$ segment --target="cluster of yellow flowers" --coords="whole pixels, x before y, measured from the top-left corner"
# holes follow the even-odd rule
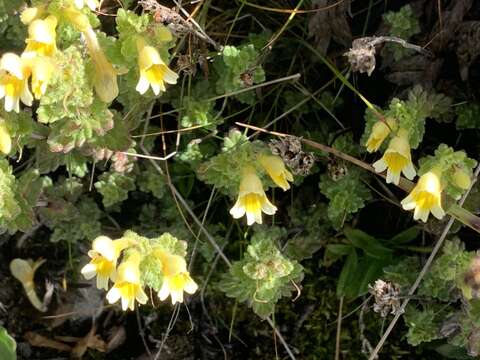
[[[98,7],[98,0],[71,0],[65,2],[65,6],[62,10],[60,20],[57,16],[48,13],[46,5],[27,8],[21,13],[21,21],[28,26],[28,37],[25,41],[27,45],[21,56],[13,53],[5,53],[0,60],[0,97],[5,99],[4,107],[7,112],[14,111],[18,113],[20,108],[19,101],[30,107],[34,98],[39,99],[45,93],[49,82],[56,68],[54,57],[56,50],[56,28],[59,20],[68,22],[82,33],[89,54],[94,66],[95,72],[93,82],[95,92],[101,100],[108,103],[117,97],[118,93],[117,76],[118,72],[108,60],[99,44],[97,36],[90,23],[88,18],[81,10],[86,6],[93,11]],[[156,96],[160,91],[165,91],[165,83],[175,84],[179,75],[169,69],[157,50],[148,44],[140,36],[137,42],[138,54],[139,80],[136,90],[143,95],[151,85]],[[31,92],[28,84],[31,77]]]
[[[389,136],[391,132],[396,132],[390,141],[388,146],[382,158],[372,165],[377,173],[387,170],[386,182],[389,183],[399,184],[401,172],[407,179],[413,180],[416,175],[416,171],[412,163],[409,139],[409,132],[405,129],[397,129],[397,125],[395,119],[390,119],[375,123],[366,144],[367,152],[373,152],[378,150],[385,139]],[[426,222],[430,213],[438,219],[442,219],[445,213],[442,207],[441,197],[442,197],[442,188],[441,179],[442,173],[440,169],[432,169],[420,177],[417,184],[408,196],[400,202],[404,210],[414,210],[414,219]]]
[[[237,201],[231,209],[230,214],[236,219],[240,218],[246,215],[247,219],[247,223],[249,226],[255,223],[262,224],[262,212],[268,215],[274,215],[277,209],[268,199],[263,188],[262,182],[253,166],[246,166],[243,170],[239,188],[239,192]],[[293,182],[293,175],[287,170],[281,157],[274,155],[262,155],[257,159],[262,167],[270,177],[274,183],[285,191],[290,188],[289,182]]]
[[[145,304],[148,299],[143,288],[140,266],[143,260],[147,257],[153,256],[161,267],[162,285],[158,292],[158,296],[162,301],[171,296],[172,305],[183,301],[183,291],[191,294],[195,293],[198,286],[190,276],[185,259],[181,256],[169,253],[163,250],[154,248],[152,252],[145,255],[140,244],[130,238],[122,238],[113,240],[106,236],[99,236],[93,241],[92,248],[88,253],[91,261],[82,268],[81,272],[86,279],[91,279],[96,276],[96,288],[108,290],[106,297],[110,304],[116,303],[120,298],[123,310],[129,309],[134,310],[135,300],[140,304]],[[108,291],[109,281],[113,281],[113,285]],[[121,256],[121,262],[117,268],[117,263]]]

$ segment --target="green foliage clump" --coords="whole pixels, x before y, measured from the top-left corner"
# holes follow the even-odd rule
[[[69,213],[64,215],[64,217],[55,217],[54,225],[50,224],[53,229],[53,232],[49,240],[54,243],[61,241],[73,242],[82,241],[88,239],[94,239],[102,233],[102,228],[100,220],[103,214],[93,199],[87,198],[79,201],[75,206],[68,209]]]
[[[222,52],[222,57],[215,62],[215,68],[218,75],[218,79],[216,85],[217,94],[222,94],[234,92],[264,81],[265,79],[265,72],[258,62],[259,54],[252,44],[247,44],[239,47],[231,46],[225,46]],[[255,97],[253,90],[235,95],[235,98],[244,103],[249,104],[253,104]]]
[[[0,231],[5,232],[14,233],[17,231],[28,231],[33,225],[35,221],[35,217],[33,209],[41,192],[43,183],[43,179],[39,177],[38,171],[32,170],[27,172],[17,179],[12,173],[12,168],[6,159],[0,159]]]
[[[142,276],[142,283],[156,291],[160,290],[163,280],[162,266],[161,262],[155,254],[156,251],[162,251],[174,255],[185,257],[187,246],[186,242],[179,240],[169,233],[165,233],[158,237],[152,238],[147,238],[139,235],[131,231],[127,231],[122,238],[128,239],[129,238],[135,239],[141,248],[141,251],[143,255],[140,269]]]
[[[446,339],[447,343],[440,345],[437,351],[441,353],[456,352],[465,354],[462,358],[467,358],[465,352],[460,349],[472,350],[472,346],[479,343],[472,343],[472,335],[477,331],[479,323],[479,303],[477,299],[472,297],[472,289],[465,281],[465,277],[477,253],[465,251],[465,246],[458,238],[450,241],[446,241],[442,250],[442,254],[435,260],[418,289],[418,294],[421,300],[418,305],[411,301],[407,307],[405,315],[405,322],[408,328],[407,339],[410,344],[416,346],[422,343],[438,339]],[[414,282],[420,270],[420,264],[416,257],[407,257],[395,265],[385,269],[386,278],[400,285],[403,290],[408,289]]]
[[[166,190],[166,185],[165,178],[156,172],[152,165],[147,165],[145,169],[137,176],[137,184],[139,188],[142,192],[148,193],[149,192],[153,194],[155,198],[160,199],[164,197]]]
[[[90,86],[81,49],[76,46],[72,46],[62,52],[57,52],[54,59],[61,71],[55,71],[49,85],[49,91],[41,98],[39,107],[37,110],[38,120],[42,123],[53,123],[62,120],[69,119],[67,120],[76,119],[79,110],[88,111],[90,106],[93,102],[93,91]]]
[[[203,80],[196,82],[189,90],[188,94],[173,99],[173,104],[177,107],[182,109],[182,115],[180,123],[182,127],[203,126],[209,129],[214,129],[223,122],[223,118],[214,111],[216,101],[208,100],[216,95],[209,81]]]
[[[275,228],[273,229],[257,231],[252,237],[242,260],[233,263],[228,274],[224,275],[222,280],[219,284],[219,288],[226,293],[228,297],[236,298],[239,302],[247,302],[252,308],[255,313],[261,317],[266,317],[273,313],[276,303],[283,297],[290,297],[294,288],[293,282],[298,283],[303,277],[303,268],[297,261],[289,259],[282,254],[275,244],[282,232]]]
[[[56,243],[62,241],[66,241],[72,243],[88,239],[92,239],[100,235],[102,226],[100,220],[104,215],[92,198],[84,196],[84,187],[80,179],[75,177],[61,178],[53,184],[51,178],[45,178],[44,182],[43,191],[44,198],[48,205],[38,209],[38,214],[42,223],[53,231],[49,241]]]
[[[260,174],[264,172],[256,160],[257,154],[265,150],[265,145],[261,142],[257,141],[253,142],[245,141],[247,142],[238,142],[236,146],[227,146],[228,150],[210,158],[209,160],[199,165],[197,169],[197,174],[198,178],[208,184],[214,185],[219,190],[227,194],[233,195],[237,193],[244,167],[251,166],[255,167]],[[224,142],[227,144],[241,139],[234,132],[230,134],[235,138]]]
[[[465,251],[464,244],[458,239],[446,242],[442,250],[442,254],[435,262],[427,273],[419,291],[419,296],[428,296],[441,301],[447,302],[454,299],[460,295],[459,291],[463,286],[463,277],[474,256],[473,253]]]
[[[408,343],[414,346],[418,346],[421,342],[429,342],[433,340],[441,338],[441,336],[439,332],[440,322],[434,309],[430,308],[423,310],[419,310],[413,307],[409,307],[404,316],[405,321],[408,327],[407,338]]]
[[[414,35],[420,33],[420,27],[418,17],[413,11],[410,5],[404,5],[399,11],[395,12],[392,11],[387,13],[383,16],[386,23],[390,28],[389,31],[389,35],[397,37],[407,41]],[[395,44],[389,44],[389,48],[392,52],[395,60],[397,61],[410,54],[412,50],[407,49]]]
[[[432,118],[438,120],[447,115],[450,110],[451,99],[441,94],[426,91],[420,86],[415,86],[409,91],[407,100],[401,100],[397,98],[392,99],[387,109],[381,111],[386,119],[391,118],[397,122],[397,129],[404,129],[408,131],[410,148],[414,149],[418,148],[423,138],[425,131],[425,122],[427,118]],[[380,119],[368,108],[365,113],[365,130],[360,142],[365,145],[372,130],[373,125]],[[389,143],[385,140],[383,148]],[[391,133],[390,136],[395,135]]]
[[[455,110],[457,116],[456,121],[456,128],[460,130],[469,129],[478,129],[480,126],[480,104],[474,103],[466,103],[456,107]]]
[[[103,197],[103,203],[105,207],[111,207],[111,206],[122,202],[128,198],[128,193],[136,188],[134,178],[129,174],[120,173],[112,171],[101,174],[98,181],[94,185],[97,190]]]
[[[371,192],[365,184],[365,174],[356,168],[349,167],[346,174],[342,177],[334,180],[330,174],[322,174],[320,177],[319,187],[321,192],[330,200],[327,212],[328,218],[331,222],[333,227],[337,229],[341,228],[345,222],[350,219],[352,215],[365,206],[367,201],[371,198]]]

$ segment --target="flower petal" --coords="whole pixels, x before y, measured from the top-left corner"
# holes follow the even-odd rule
[[[375,172],[380,173],[386,170],[387,168],[387,164],[383,158],[382,158],[371,165],[375,168]]]
[[[96,270],[97,270],[95,265],[91,263],[88,263],[81,269],[81,273],[87,281],[88,280],[92,279],[95,276],[97,272]]]

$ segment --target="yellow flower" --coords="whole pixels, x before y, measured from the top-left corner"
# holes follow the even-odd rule
[[[78,9],[82,9],[85,5],[92,11],[95,11],[97,7],[98,9],[99,4],[97,0],[74,0],[75,5]]]
[[[62,15],[67,18],[67,19],[77,30],[81,32],[85,32],[90,29],[91,29],[91,26],[88,17],[84,14],[78,9],[72,6],[61,9],[63,10],[62,11]]]
[[[140,271],[139,267],[140,263],[140,253],[135,252],[129,256],[127,260],[121,263],[118,268],[118,275],[114,285],[109,291],[106,296],[109,303],[112,304],[121,299],[122,307],[124,311],[128,308],[134,311],[135,301],[136,299],[140,304],[144,304],[149,300],[142,287],[140,279]]]
[[[120,252],[132,244],[124,239],[113,240],[105,236],[98,236],[93,242],[92,249],[87,253],[92,260],[80,270],[81,272],[87,280],[91,279],[96,276],[97,276],[96,284],[98,289],[102,288],[106,290],[108,289],[108,282],[110,278],[114,282],[116,278],[116,266],[117,260],[120,255]]]
[[[190,294],[194,294],[198,288],[198,286],[190,276],[189,272],[182,272],[178,274],[171,276],[165,276],[163,280],[162,286],[158,294],[159,299],[163,301],[170,295],[171,297],[172,305],[174,305],[178,302],[183,303],[183,293],[184,291]]]
[[[376,122],[373,126],[369,137],[366,143],[367,151],[371,153],[378,150],[393,128],[396,127],[396,122],[392,119],[387,119],[385,124],[384,120]]]
[[[287,170],[283,161],[281,157],[274,155],[263,155],[259,157],[259,161],[265,170],[277,186],[281,187],[285,191],[290,188],[288,181],[293,182],[293,175]]]
[[[20,19],[23,24],[27,25],[31,23],[33,21],[39,18],[44,14],[45,10],[45,5],[39,5],[41,6],[32,7],[28,7],[23,10],[20,16]]]
[[[12,140],[4,119],[0,118],[0,152],[6,155],[10,153],[12,145]]]
[[[42,56],[43,57],[39,57],[29,58],[24,59],[26,66],[30,69],[32,78],[31,79],[31,88],[34,95],[36,99],[40,99],[45,93],[49,82],[52,76],[55,69],[54,65],[50,59]]]
[[[178,77],[178,75],[169,68],[161,58],[159,53],[154,47],[146,45],[143,40],[139,40],[137,45],[139,53],[138,62],[140,73],[140,77],[136,87],[136,89],[140,94],[144,94],[151,85],[154,95],[158,95],[161,91],[166,92],[165,83],[172,84],[176,84]]]
[[[182,256],[176,255],[171,254],[161,250],[155,251],[155,256],[161,261],[162,265],[162,271],[163,275],[168,277],[176,275],[183,272],[187,271],[186,261]]]
[[[31,57],[38,55],[51,57],[56,50],[56,34],[57,18],[51,14],[45,20],[37,19],[31,22],[28,28],[29,37],[25,40],[27,44],[24,52],[24,56]]]
[[[30,74],[27,68],[20,57],[13,53],[5,53],[0,60],[0,99],[5,97],[5,102],[4,107],[7,112],[13,110],[18,113],[19,111],[19,103],[20,99],[26,106],[31,106],[33,98],[28,88],[28,84],[27,80]]]
[[[97,36],[92,28],[88,28],[83,34],[84,34],[89,53],[94,65],[95,70],[94,79],[94,87],[97,95],[102,101],[108,103],[114,100],[118,95],[117,72],[108,60],[105,55],[98,42]]]
[[[398,185],[402,171],[405,177],[411,180],[416,176],[416,172],[411,159],[410,147],[407,136],[400,133],[390,141],[389,145],[382,158],[372,165],[377,173],[382,172],[387,169],[387,175],[386,182]]]
[[[426,222],[430,212],[438,219],[442,219],[445,214],[441,204],[441,193],[442,191],[439,176],[436,171],[430,171],[421,176],[417,184],[408,196],[401,202],[403,209],[408,210],[414,209],[414,220],[420,219],[424,222]]]
[[[248,167],[244,171],[240,184],[239,191],[239,195],[235,205],[231,208],[230,213],[235,219],[242,218],[246,213],[247,219],[247,224],[251,225],[256,222],[262,225],[262,210],[265,214],[272,215],[278,210],[267,198],[262,185],[261,181],[256,174],[253,168]]]

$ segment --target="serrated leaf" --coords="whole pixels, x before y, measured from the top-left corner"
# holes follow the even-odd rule
[[[356,212],[365,206],[367,200],[371,198],[371,194],[369,190],[362,181],[363,175],[358,169],[352,168],[348,168],[348,171],[346,175],[336,181],[331,178],[328,174],[323,174],[320,178],[319,186],[321,191],[330,201],[327,213],[329,218],[332,222],[334,228],[339,229],[342,225],[344,221],[348,219],[348,215]]]
[[[101,175],[98,180],[94,185],[98,192],[102,194],[103,198],[103,203],[105,207],[109,207],[113,205],[121,202],[127,199],[129,192],[135,189],[135,182],[132,176],[125,174],[114,172],[106,172]]]
[[[407,333],[407,340],[410,345],[417,346],[421,343],[430,341],[441,338],[439,331],[439,323],[434,310],[429,308],[425,310],[419,310],[412,306],[409,306],[404,316],[405,322],[409,329]]]

